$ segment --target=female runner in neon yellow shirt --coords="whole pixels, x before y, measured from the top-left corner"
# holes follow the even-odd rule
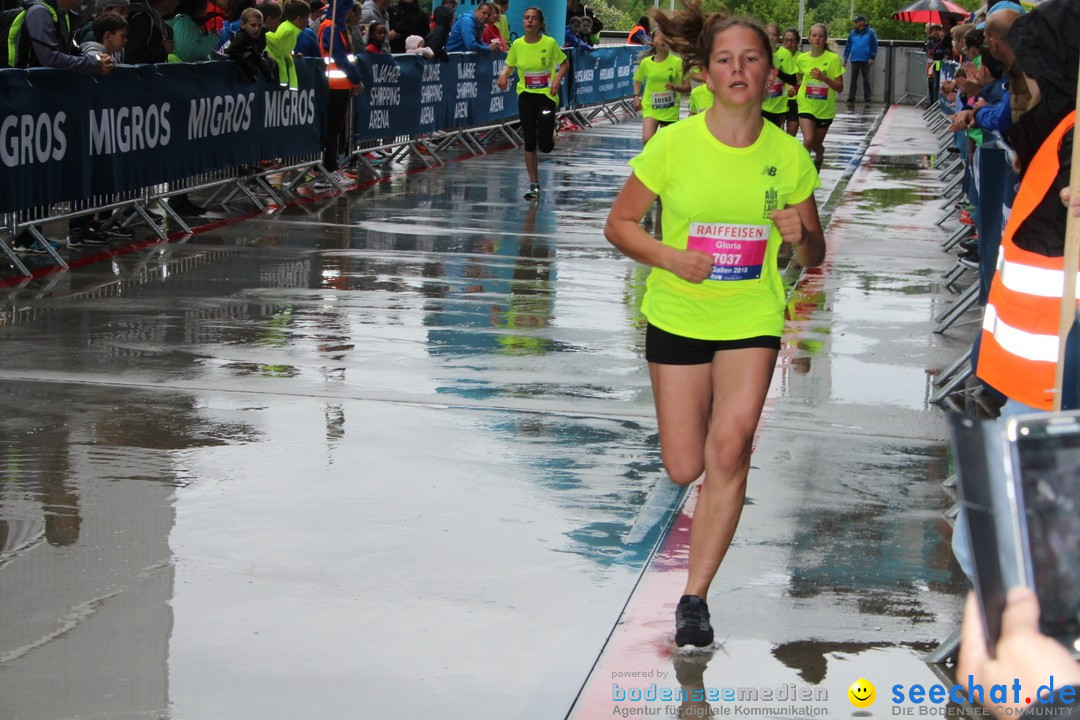
[[[804,146],[815,155],[815,167],[821,170],[824,154],[823,142],[836,113],[836,96],[843,91],[843,63],[839,56],[827,48],[827,27],[822,23],[812,25],[809,36],[811,49],[797,57],[796,63],[801,83],[798,93],[799,124],[804,138]]]
[[[819,182],[810,157],[798,141],[761,117],[765,87],[775,77],[770,42],[760,26],[719,13],[703,14],[699,0],[689,0],[684,11],[654,18],[673,49],[703,71],[715,98],[710,108],[660,131],[630,163],[633,171],[613,205],[604,230],[609,241],[630,258],[652,266],[642,309],[648,320],[646,348],[658,422],[661,454],[666,469],[673,482],[685,486],[704,474],[692,525],[687,584],[676,610],[676,645],[710,647],[714,639],[706,601],[709,587],[732,540],[744,502],[752,441],[776,362],[784,320],[784,289],[777,267],[777,252],[782,242],[791,243],[799,264],[816,267],[825,257],[825,243],[813,193]],[[658,243],[639,223],[658,196],[663,201],[663,241]]]
[[[634,93],[634,108],[642,113],[642,140],[645,145],[658,130],[679,120],[682,94],[690,91],[690,84],[685,78],[683,58],[671,53],[664,37],[659,32],[654,33],[651,53],[642,59],[633,77]]]
[[[524,145],[524,158],[530,186],[524,197],[530,200],[539,199],[540,191],[537,149],[546,154],[552,152],[560,86],[569,68],[568,61],[558,42],[543,33],[547,26],[542,12],[538,7],[528,7],[523,16],[524,35],[514,41],[507,56],[505,65],[497,80],[498,88],[507,90],[510,73],[516,70],[518,75],[517,87],[520,123]]]

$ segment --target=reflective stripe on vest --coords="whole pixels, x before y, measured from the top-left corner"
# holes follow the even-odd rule
[[[355,85],[344,71],[339,68],[327,49],[323,47],[322,40],[325,28],[330,27],[332,32],[337,34],[337,38],[331,38],[344,42],[346,38],[333,27],[333,22],[327,18],[320,26],[318,36],[320,54],[324,61],[330,90],[351,90]],[[355,55],[348,53],[347,58],[350,63],[355,63],[356,59]]]
[[[1060,169],[1058,154],[1063,137],[1075,124],[1075,110],[1067,116],[1041,145],[1023,178],[1003,235],[998,264],[985,309],[977,370],[977,376],[1011,399],[1036,408],[1051,410],[1054,404],[1055,370],[1059,347],[1058,320],[1064,285],[1063,257],[1044,256],[1024,250],[1013,242],[1014,233],[1049,193]]]

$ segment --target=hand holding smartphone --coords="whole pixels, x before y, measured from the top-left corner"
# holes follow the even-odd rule
[[[1020,549],[1023,559],[1024,584],[1035,589],[1041,607],[1040,631],[1058,640],[1074,653],[1080,653],[1080,412],[1064,412],[1021,416],[1012,419],[1006,424],[1005,435],[1010,457],[1011,482],[1015,493]]]
[[[998,639],[1007,589],[1020,584],[1036,591],[1041,609],[1040,631],[1064,644],[1074,655],[1080,656],[1080,501],[1080,411],[1019,416],[1004,424],[954,415],[950,419],[961,507],[968,529],[972,579],[982,614],[987,646],[992,653]]]

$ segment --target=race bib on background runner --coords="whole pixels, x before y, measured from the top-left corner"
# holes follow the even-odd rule
[[[665,92],[652,93],[652,107],[655,109],[665,109],[674,107],[674,91],[667,91]]]
[[[723,281],[760,279],[772,225],[713,223],[690,221],[687,248],[708,253],[713,256],[714,265],[709,280]]]
[[[550,75],[549,71],[525,72],[524,75],[526,89],[545,89],[549,87]]]
[[[784,83],[778,80],[767,86],[766,98],[770,99],[780,97],[784,92]]]
[[[806,98],[813,100],[826,100],[828,97],[829,87],[823,84],[807,83],[806,86]]]

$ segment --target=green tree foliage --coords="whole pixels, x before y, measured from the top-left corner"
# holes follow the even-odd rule
[[[891,20],[891,14],[905,4],[905,0],[805,0],[804,34],[808,32],[811,25],[817,22],[825,23],[832,38],[845,39],[853,27],[852,17],[861,14],[866,16],[880,39],[920,40],[925,36],[922,24]],[[783,29],[798,26],[799,0],[733,0],[726,2],[719,0],[703,0],[703,7],[708,11],[726,8],[735,15],[752,17],[764,23],[775,22]],[[587,3],[604,22],[607,29],[628,31],[638,18],[652,8],[653,4],[644,0],[599,0]],[[670,8],[670,0],[661,0],[661,9]],[[677,8],[682,0],[676,0]]]

